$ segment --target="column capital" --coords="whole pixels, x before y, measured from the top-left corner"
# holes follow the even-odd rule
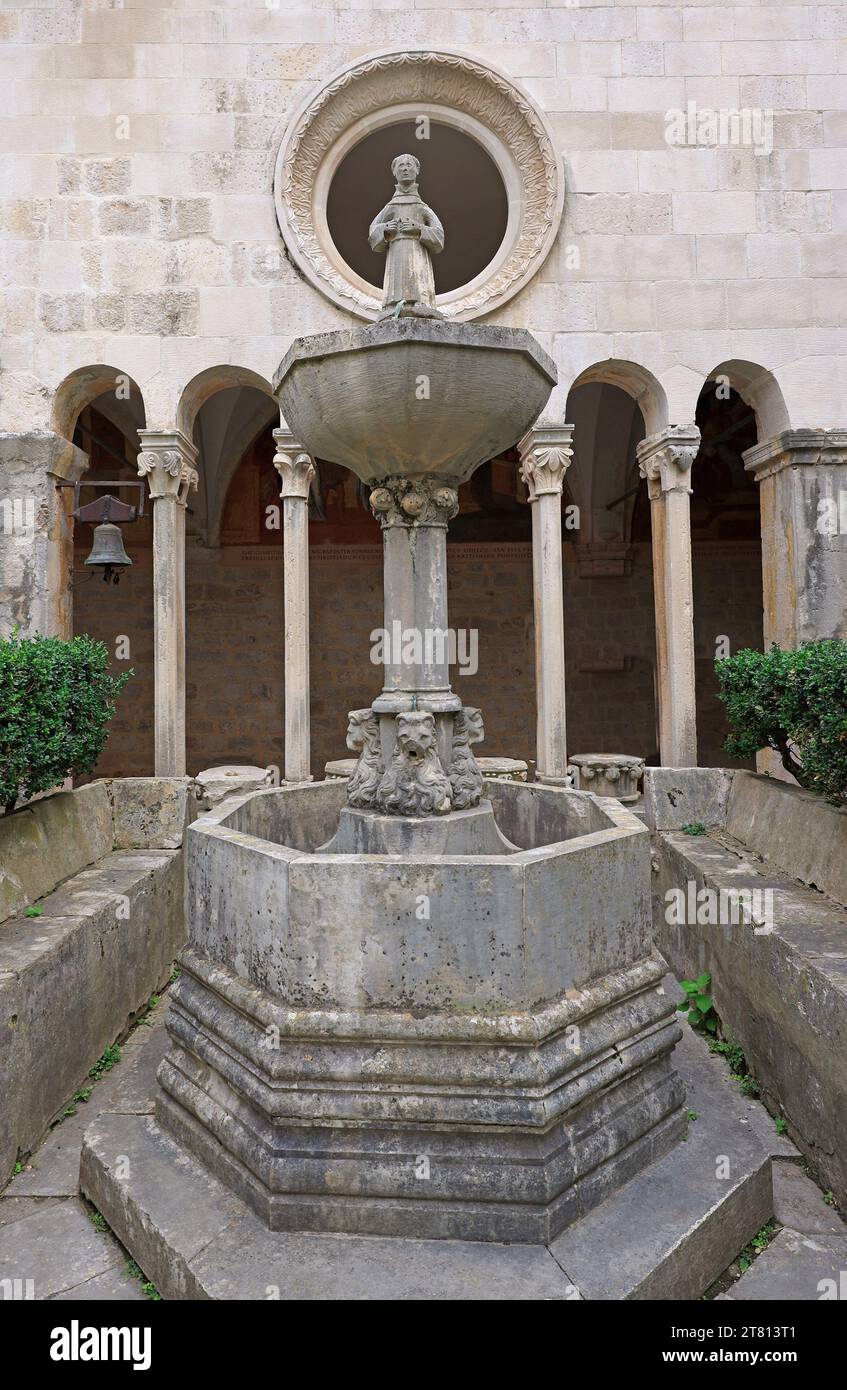
[[[373,488],[370,494],[371,510],[383,530],[392,527],[422,527],[446,529],[449,522],[458,512],[458,498],[456,490],[436,478],[425,476],[387,478]]]
[[[197,490],[198,484],[197,460],[198,452],[193,443],[179,430],[169,432],[159,431],[137,430],[142,446],[137,459],[138,476],[147,478],[151,496],[155,500],[165,497],[174,498],[179,505],[185,507],[189,490]]]
[[[541,496],[552,494],[561,496],[565,474],[573,458],[572,440],[574,426],[569,424],[536,424],[518,444],[520,459],[520,476],[528,490],[530,504],[534,502]]]
[[[281,495],[283,499],[290,498],[308,499],[312,480],[315,474],[315,467],[313,459],[305,447],[290,430],[281,426],[272,432],[277,447],[273,462],[281,480]]]
[[[758,482],[789,467],[824,465],[847,465],[847,429],[798,429],[785,431],[774,437],[756,444],[742,454],[745,469]]]
[[[637,445],[636,452],[640,473],[647,481],[650,500],[656,500],[664,493],[675,491],[688,493],[692,491],[690,479],[691,469],[700,446],[700,432],[696,424],[670,426],[658,433],[647,437]]]

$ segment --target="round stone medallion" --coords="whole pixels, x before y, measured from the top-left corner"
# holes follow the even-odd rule
[[[558,230],[563,204],[563,172],[547,122],[535,104],[504,73],[458,52],[426,50],[392,51],[363,58],[345,67],[300,106],[286,130],[276,161],[274,193],[279,226],[292,259],[309,281],[331,301],[363,319],[375,319],[381,308],[381,294],[346,262],[334,243],[326,213],[334,178],[350,151],[376,130],[412,119],[421,133],[420,146],[414,150],[425,164],[428,122],[451,126],[478,144],[494,164],[505,186],[508,213],[504,235],[492,259],[468,282],[438,297],[438,306],[447,317],[466,320],[490,313],[516,294],[543,264]],[[382,205],[381,190],[374,189],[372,216]]]

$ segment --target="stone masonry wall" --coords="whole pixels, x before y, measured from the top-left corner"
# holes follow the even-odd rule
[[[565,163],[566,205],[558,240],[540,273],[493,318],[530,329],[560,365],[562,403],[571,380],[589,365],[610,358],[640,363],[659,378],[668,394],[672,422],[690,422],[704,376],[727,359],[749,360],[775,372],[792,424],[841,425],[847,281],[847,8],[842,4],[641,4],[465,3],[295,0],[164,3],[158,0],[54,0],[0,10],[0,57],[4,102],[0,231],[5,241],[4,368],[0,430],[48,429],[56,391],[69,373],[91,363],[107,363],[139,382],[150,429],[172,428],[179,394],[198,372],[221,363],[238,364],[269,380],[294,336],[344,326],[346,317],[299,277],[283,252],[271,192],[272,165],[293,105],[345,62],[389,46],[457,47],[500,67],[525,87],[547,115]],[[691,102],[710,109],[760,108],[774,111],[774,152],[758,155],[751,147],[669,147],[665,114]]]

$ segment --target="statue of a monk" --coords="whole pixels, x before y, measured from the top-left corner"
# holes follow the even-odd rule
[[[403,153],[392,161],[391,170],[396,182],[394,197],[372,221],[369,231],[369,243],[372,251],[387,252],[381,319],[400,316],[443,317],[435,305],[435,291],[431,255],[442,251],[444,243],[443,227],[438,217],[419,195],[417,180],[420,168],[418,158]]]

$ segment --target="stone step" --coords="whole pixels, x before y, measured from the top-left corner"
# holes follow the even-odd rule
[[[815,1301],[847,1298],[847,1227],[833,1207],[825,1202],[822,1190],[794,1163],[776,1161],[773,1166],[775,1218],[784,1228],[736,1283],[719,1296],[719,1300],[735,1301],[760,1300],[791,1301]]]
[[[551,1250],[586,1300],[698,1299],[773,1214],[771,1158],[780,1141],[774,1132],[774,1146],[750,1119],[751,1104],[738,1094],[722,1061],[709,1053],[703,1041],[686,1028],[674,1055],[677,1068],[686,1083],[689,1109],[698,1116],[690,1122],[688,1139],[636,1177],[551,1243]]]
[[[785,1227],[734,1285],[718,1297],[718,1301],[808,1301],[847,1299],[847,1237],[828,1234],[808,1234]]]
[[[543,1300],[699,1298],[773,1214],[771,1160],[782,1143],[774,1133],[774,1144],[750,1122],[751,1102],[738,1095],[721,1060],[709,1055],[702,1041],[687,1032],[675,1055],[689,1089],[689,1106],[698,1113],[687,1139],[554,1241],[551,1246],[269,1231],[251,1210],[160,1130],[150,1113],[103,1113],[86,1133],[81,1164],[81,1187],[165,1298],[321,1300]]]

